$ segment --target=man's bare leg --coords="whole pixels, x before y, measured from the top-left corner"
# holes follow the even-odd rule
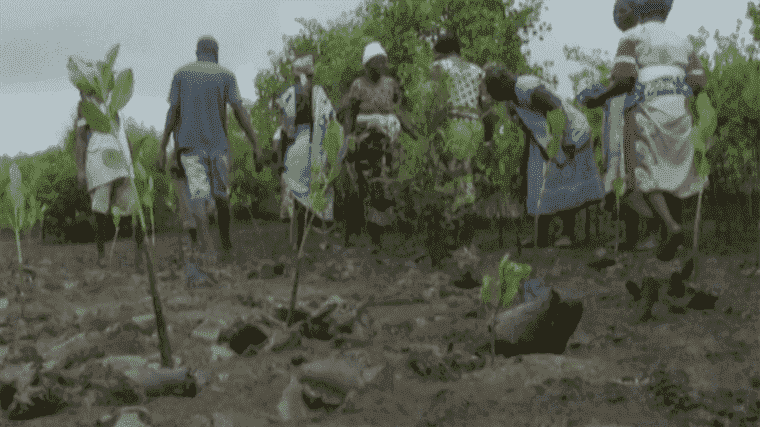
[[[195,224],[201,230],[201,245],[199,245],[197,228],[190,228],[188,234],[184,235],[182,241],[182,250],[185,263],[185,268],[186,282],[188,287],[205,287],[209,286],[213,283],[206,273],[201,270],[202,249],[212,248],[213,244],[211,243],[208,220],[205,209],[194,209]],[[200,211],[204,213],[199,215]]]

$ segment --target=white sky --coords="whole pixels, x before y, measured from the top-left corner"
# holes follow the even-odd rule
[[[68,80],[66,64],[69,55],[78,54],[90,59],[103,58],[112,44],[121,43],[121,48],[115,66],[117,70],[132,68],[135,75],[134,95],[123,113],[162,133],[168,105],[166,99],[174,69],[195,59],[195,45],[199,36],[211,33],[220,43],[220,64],[235,72],[243,98],[255,100],[254,78],[259,71],[270,68],[269,50],[279,53],[282,48],[282,35],[296,35],[302,27],[293,20],[299,17],[314,18],[324,25],[329,20],[337,20],[342,12],[350,13],[361,4],[361,0],[253,0],[247,1],[205,0],[185,1],[135,0],[128,2],[109,0],[79,0],[62,7],[60,3],[48,0],[0,1],[0,91],[3,137],[0,143],[0,155],[38,152],[61,142],[67,127],[71,126],[78,93]],[[614,54],[620,34],[612,19],[612,0],[547,0],[548,10],[542,11],[541,18],[552,25],[552,30],[542,43],[537,40],[529,45],[532,63],[555,62],[549,71],[560,78],[559,92],[564,98],[573,96],[569,74],[579,71],[581,67],[564,59],[563,45],[579,45],[587,50],[598,49]],[[746,12],[746,0],[676,0],[667,24],[679,35],[697,34],[700,26],[704,26],[712,36],[717,28],[723,36],[735,31],[738,18],[744,22],[739,34],[751,40]],[[711,54],[716,47],[711,38],[706,47]]]

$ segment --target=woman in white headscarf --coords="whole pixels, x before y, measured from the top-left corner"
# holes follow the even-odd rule
[[[664,262],[674,258],[677,248],[683,241],[683,229],[671,214],[665,198],[665,192],[682,199],[695,195],[707,185],[707,178],[698,176],[694,159],[694,148],[690,140],[693,122],[687,98],[693,94],[697,94],[705,84],[705,74],[701,63],[690,42],[667,29],[665,21],[672,6],[672,0],[619,0],[629,4],[641,21],[638,27],[626,33],[620,41],[612,75],[614,83],[605,92],[586,101],[588,107],[593,108],[603,105],[607,99],[636,89],[638,96],[638,102],[632,113],[634,145],[638,157],[635,171],[636,189],[644,193],[659,217],[665,222],[668,234],[657,250],[657,257]],[[652,216],[647,212],[639,212],[643,215]]]
[[[356,150],[348,158],[359,203],[353,203],[349,206],[361,211],[366,200],[368,212],[363,216],[353,214],[345,237],[348,245],[350,234],[358,234],[362,220],[366,218],[368,231],[375,246],[375,251],[379,249],[382,228],[391,225],[395,220],[394,203],[389,184],[393,174],[390,168],[393,158],[400,154],[398,142],[402,128],[409,129],[402,121],[399,115],[402,96],[401,88],[395,79],[387,75],[388,63],[388,56],[379,42],[372,42],[365,47],[362,62],[366,74],[354,80],[348,92],[343,98],[341,110],[347,113],[344,118],[344,126],[348,134],[355,139]]]
[[[276,101],[284,113],[284,124],[283,129],[290,143],[285,156],[285,170],[283,177],[288,197],[292,197],[295,203],[293,217],[296,221],[297,231],[296,244],[300,244],[305,230],[306,211],[310,210],[321,222],[333,222],[334,193],[330,186],[325,194],[326,206],[323,211],[314,211],[309,197],[312,174],[312,164],[319,161],[324,168],[327,162],[327,157],[323,147],[323,141],[330,122],[336,119],[335,111],[325,91],[321,86],[313,85],[314,69],[314,58],[311,54],[297,58],[293,63],[293,72],[297,77],[297,83],[286,90]]]

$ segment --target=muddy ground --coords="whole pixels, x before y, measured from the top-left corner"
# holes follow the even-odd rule
[[[44,245],[25,241],[23,249],[37,276],[23,285],[25,313],[20,327],[11,268],[15,255],[15,242],[2,242],[2,290],[0,310],[0,363],[4,371],[25,363],[44,364],[55,344],[79,336],[102,344],[96,351],[64,356],[53,372],[79,372],[74,382],[59,387],[75,389],[50,410],[39,403],[25,413],[42,414],[44,410],[55,414],[28,419],[9,386],[0,391],[4,426],[94,425],[106,414],[115,414],[119,407],[144,406],[154,426],[264,426],[268,425],[371,426],[640,426],[644,425],[701,426],[758,425],[760,410],[760,283],[750,249],[724,254],[703,254],[687,286],[718,298],[713,309],[690,309],[672,313],[662,304],[655,305],[652,320],[637,323],[636,309],[624,284],[630,280],[640,284],[644,275],[665,278],[678,269],[683,258],[665,264],[655,260],[651,253],[620,254],[616,266],[595,268],[586,265],[599,257],[588,249],[526,249],[519,261],[529,263],[562,298],[583,301],[583,317],[562,355],[536,354],[490,359],[487,313],[478,301],[478,290],[461,288],[462,270],[452,260],[443,271],[433,271],[420,246],[371,256],[365,242],[347,251],[338,236],[311,235],[298,298],[304,311],[313,310],[334,294],[349,303],[367,303],[349,332],[332,330],[324,336],[309,338],[302,330],[274,346],[240,344],[201,333],[210,324],[232,327],[256,311],[278,316],[277,305],[289,302],[292,281],[287,224],[257,221],[254,226],[239,227],[232,233],[238,256],[234,265],[216,272],[220,288],[187,291],[176,272],[177,236],[158,235],[155,250],[163,306],[174,358],[191,370],[195,389],[185,395],[99,400],[78,385],[84,364],[112,356],[135,355],[150,363],[159,361],[154,321],[148,316],[153,312],[146,275],[132,275],[133,243],[128,239],[118,240],[114,267],[108,271],[94,269],[95,245]],[[279,408],[285,389],[302,367],[337,354],[361,354],[367,365],[380,366],[380,374],[333,406],[311,402],[304,418],[284,422]],[[497,262],[508,249],[496,250],[492,231],[475,236],[479,249],[476,275],[497,275]],[[430,344],[427,353],[457,354],[461,363],[438,369],[423,360],[445,360],[420,356],[419,344]],[[35,348],[37,353],[14,353],[13,346]],[[132,329],[112,325],[136,324]],[[5,372],[0,381],[12,382]]]

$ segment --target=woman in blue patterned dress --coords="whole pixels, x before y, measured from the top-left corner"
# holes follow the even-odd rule
[[[524,168],[527,183],[526,194],[526,206],[528,214],[540,217],[538,246],[548,246],[548,222],[550,215],[559,214],[563,220],[563,238],[573,236],[575,214],[581,209],[601,199],[604,195],[604,188],[594,160],[590,142],[590,128],[584,115],[566,101],[562,101],[548,85],[538,77],[529,75],[517,76],[507,71],[504,66],[495,66],[487,71],[486,87],[490,96],[498,101],[511,101],[514,105],[521,124],[529,139],[527,164]],[[553,158],[549,158],[548,149],[551,139],[546,115],[554,109],[562,109],[567,118],[567,122],[561,147]]]

